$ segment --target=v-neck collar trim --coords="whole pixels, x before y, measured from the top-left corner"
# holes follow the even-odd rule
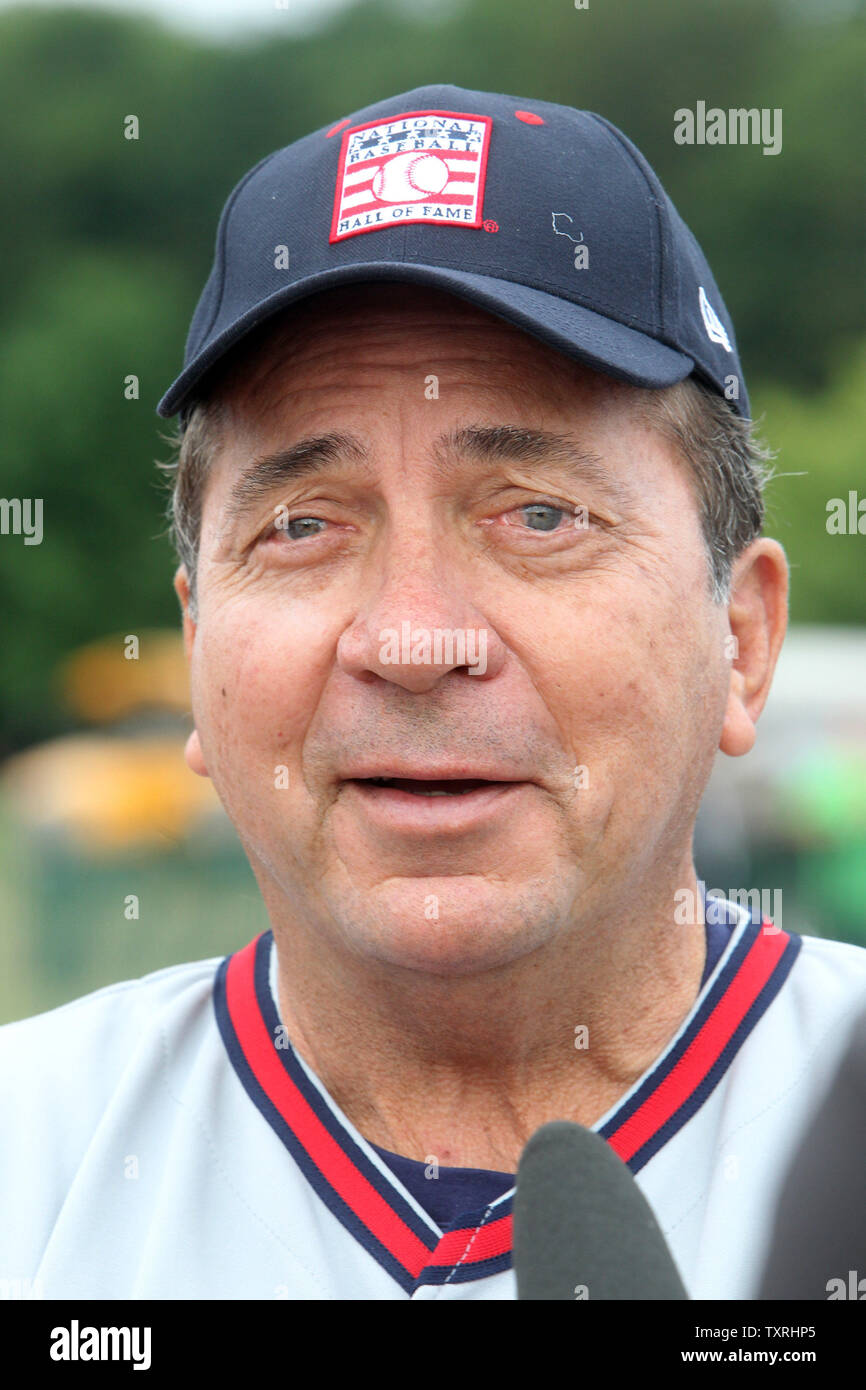
[[[221,962],[215,979],[214,999],[217,1022],[230,1062],[253,1103],[289,1151],[316,1192],[342,1224],[408,1294],[424,1284],[462,1283],[494,1274],[511,1267],[513,1188],[483,1210],[463,1214],[445,1233],[438,1228],[341,1111],[286,1037],[270,984],[273,932],[267,931]],[[593,1126],[636,1174],[702,1106],[785,981],[802,943],[800,937],[780,931],[764,932],[745,909],[734,906],[739,918],[727,947],[684,1022],[658,1059],[613,1108]]]

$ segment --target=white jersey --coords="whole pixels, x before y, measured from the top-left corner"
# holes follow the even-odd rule
[[[347,1118],[287,1040],[278,1013],[273,935],[267,931],[234,955],[170,968],[107,988],[50,1012],[0,1028],[0,1110],[6,1130],[0,1149],[0,1292],[49,1298],[189,1299],[514,1299],[517,1289],[511,1258],[513,1189],[482,1210],[466,1212],[444,1233]],[[827,1089],[857,1013],[866,1005],[866,949],[764,929],[734,904],[730,940],[678,1032],[636,1085],[594,1126],[629,1165],[658,1219],[691,1298],[753,1298],[759,1280],[781,1180],[811,1114]]]

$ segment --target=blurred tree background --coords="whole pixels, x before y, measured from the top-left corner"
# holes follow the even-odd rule
[[[753,0],[695,5],[689,0],[594,0],[584,12],[561,0],[468,0],[447,5],[360,3],[312,35],[208,45],[146,20],[94,11],[13,9],[0,15],[3,159],[0,276],[5,325],[0,350],[0,412],[4,421],[3,496],[43,497],[49,538],[39,547],[0,545],[0,585],[7,622],[0,650],[0,752],[12,750],[63,726],[52,678],[61,654],[104,632],[177,621],[160,490],[152,460],[167,453],[153,408],[178,368],[189,317],[210,266],[216,220],[230,187],[263,154],[387,94],[436,80],[593,108],[619,124],[646,154],[707,252],[737,327],[750,392],[783,475],[770,494],[772,531],[787,546],[794,569],[792,618],[821,622],[864,622],[866,610],[858,536],[827,536],[825,502],[862,483],[864,23],[862,9]],[[758,146],[680,147],[673,142],[673,111],[702,99],[709,105],[783,108],[783,152],[765,157]],[[140,400],[124,399],[123,379],[133,372],[141,381]],[[140,118],[140,139],[123,138],[127,113]]]
[[[65,656],[102,635],[178,626],[163,490],[153,462],[169,453],[155,404],[178,370],[190,316],[208,271],[219,210],[236,180],[266,153],[389,94],[436,80],[566,103],[600,112],[622,128],[644,152],[705,249],[735,322],[754,410],[779,458],[769,500],[769,532],[783,541],[792,563],[792,620],[858,626],[866,621],[862,536],[826,534],[826,503],[864,485],[863,144],[864,11],[861,4],[819,0],[593,0],[580,11],[568,0],[360,1],[311,31],[221,42],[188,36],[150,20],[94,10],[16,8],[0,12],[0,101],[2,108],[0,414],[5,425],[0,494],[45,499],[45,541],[30,548],[11,535],[0,540],[0,756],[75,729],[76,717],[58,696],[58,671]],[[673,140],[674,110],[707,106],[782,108],[783,151],[766,157],[759,146],[679,147]],[[139,117],[140,138],[124,139],[124,117]],[[139,377],[140,399],[125,399],[124,379]]]

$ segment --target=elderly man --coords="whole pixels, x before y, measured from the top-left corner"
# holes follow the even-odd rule
[[[266,158],[239,184],[222,214],[214,267],[192,322],[184,370],[159,406],[184,424],[173,495],[178,574],[195,725],[185,754],[192,771],[212,779],[254,869],[273,929],[227,959],[174,967],[2,1030],[2,1061],[22,1119],[3,1173],[21,1224],[4,1235],[3,1265],[40,1282],[46,1296],[193,1298],[513,1299],[511,1247],[514,1174],[527,1139],[550,1119],[572,1120],[604,1137],[647,1196],[691,1297],[754,1297],[785,1165],[828,1081],[866,987],[866,951],[791,935],[734,903],[708,911],[692,859],[693,822],[716,754],[748,754],[786,630],[787,563],[780,545],[761,536],[764,454],[754,440],[732,324],[704,257],[640,153],[601,117],[546,103],[435,85],[385,100]]]

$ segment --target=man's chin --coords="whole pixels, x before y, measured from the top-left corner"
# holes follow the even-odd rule
[[[347,922],[342,912],[341,934],[352,953],[385,965],[452,978],[476,974],[513,964],[544,946],[562,926],[564,913],[534,886],[492,884],[477,876],[435,879],[389,880],[366,898],[362,917]]]

